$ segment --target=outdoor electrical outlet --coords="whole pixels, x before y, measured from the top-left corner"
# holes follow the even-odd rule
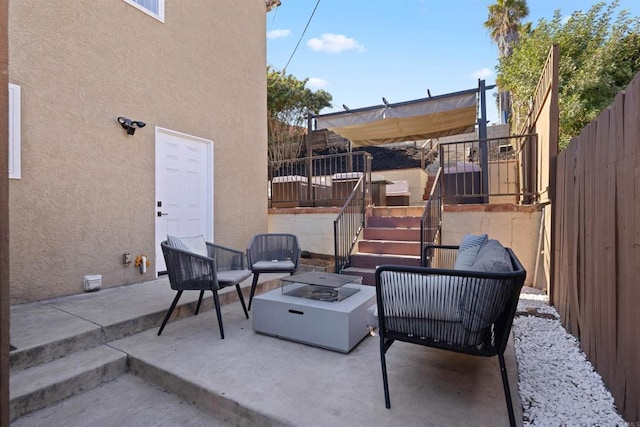
[[[131,263],[131,257],[130,253],[124,253],[123,256],[123,264],[127,265]]]

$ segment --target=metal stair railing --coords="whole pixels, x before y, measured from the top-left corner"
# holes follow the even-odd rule
[[[439,168],[424,209],[420,224],[420,244],[421,264],[425,265],[424,250],[427,245],[440,244],[441,235],[442,213],[442,189],[441,184],[442,168]]]
[[[361,232],[364,229],[366,208],[368,204],[367,190],[367,175],[364,175],[357,183],[334,222],[335,273],[339,273],[348,266],[351,252],[355,245]]]

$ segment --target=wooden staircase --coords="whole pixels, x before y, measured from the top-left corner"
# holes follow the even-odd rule
[[[342,270],[343,274],[357,275],[363,278],[362,284],[375,285],[375,266],[386,264],[414,266],[420,266],[420,223],[424,206],[398,206],[396,207],[375,207],[371,209],[367,216],[362,240],[357,243],[357,252],[351,255],[350,266]]]

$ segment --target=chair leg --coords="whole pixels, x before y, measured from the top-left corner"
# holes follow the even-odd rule
[[[387,409],[390,409],[390,401],[388,385],[388,381],[386,365],[386,358],[385,353],[386,351],[384,341],[384,339],[381,335],[380,340],[380,354],[382,369],[383,382],[385,401],[385,405]]]
[[[222,319],[221,315],[221,311],[217,290],[213,290],[213,294],[215,307],[219,326],[220,331],[221,339],[224,339],[224,333]]]
[[[250,311],[251,310],[252,300],[254,296],[258,280],[259,274],[260,273],[254,273],[251,290],[250,295],[248,310]]]
[[[511,427],[515,427],[516,425],[515,418],[511,396],[505,363],[504,356],[503,354],[498,354],[498,356],[500,367],[503,385],[507,406],[510,424]]]
[[[195,315],[198,315],[200,307],[201,307],[202,299],[203,301],[204,290],[201,290],[200,293],[199,298],[195,312]]]
[[[159,330],[157,335],[160,336],[165,326],[169,319],[177,304],[177,303],[183,292],[183,290],[179,290],[172,303],[165,317]]]
[[[239,298],[240,301],[245,314],[246,318],[249,319],[248,312],[245,303],[244,298],[242,293],[241,288],[239,284],[235,284],[236,288]]]

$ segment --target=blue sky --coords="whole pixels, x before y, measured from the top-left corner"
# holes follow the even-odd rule
[[[333,108],[321,112],[342,111],[343,103],[352,109],[382,104],[382,96],[392,103],[427,97],[427,88],[433,96],[475,88],[480,77],[489,85],[495,83],[495,69],[498,53],[483,25],[493,0],[320,0],[309,26],[292,58],[292,54],[318,0],[282,0],[282,6],[267,14],[267,63],[280,72],[291,59],[285,71],[299,79],[309,78],[308,87],[314,90],[321,88],[333,95]],[[528,0],[530,14],[526,20],[535,23],[541,18],[551,19],[555,10],[559,8],[564,17],[576,10],[587,11],[597,0]],[[626,9],[633,15],[640,15],[640,0],[621,0],[619,10]],[[496,122],[498,116],[493,98],[489,92],[487,116],[490,122]]]

